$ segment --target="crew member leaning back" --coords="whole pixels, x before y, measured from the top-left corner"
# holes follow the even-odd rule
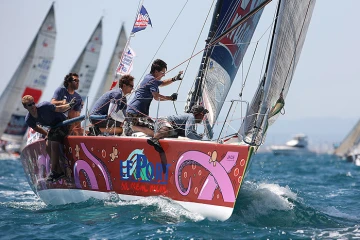
[[[154,136],[154,133],[152,129],[153,123],[152,119],[149,117],[149,113],[150,105],[153,99],[160,101],[177,101],[177,93],[173,93],[172,95],[168,96],[161,95],[159,92],[159,87],[167,86],[174,82],[182,79],[181,74],[184,72],[180,71],[178,75],[170,79],[160,80],[164,77],[167,70],[167,65],[164,61],[160,59],[156,59],[152,64],[150,73],[146,75],[141,83],[139,88],[135,92],[134,97],[130,101],[126,111],[127,117],[130,127],[124,126],[125,135],[130,136],[134,130],[134,132],[140,131],[144,133],[149,136]]]
[[[57,106],[65,104],[70,102],[74,98],[76,98],[76,105],[71,109],[64,114],[70,119],[80,116],[83,104],[82,98],[76,91],[79,87],[79,78],[78,74],[74,73],[70,73],[65,76],[63,83],[63,86],[56,89],[52,98],[51,103]],[[70,132],[74,135],[82,135],[81,122],[74,122],[70,127]]]

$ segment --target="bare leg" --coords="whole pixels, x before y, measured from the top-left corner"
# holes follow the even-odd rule
[[[51,164],[52,165],[51,168],[52,172],[54,172],[58,173],[62,172],[61,167],[60,169],[59,158],[59,143],[54,141],[49,141],[51,145],[51,156],[50,154]]]
[[[117,135],[118,135],[122,134],[123,130],[121,127],[116,127],[114,131],[114,129],[110,129],[112,130],[109,132],[110,128],[106,129],[107,128],[99,128],[102,133],[107,133],[108,131],[109,135],[111,135],[115,133]]]
[[[146,127],[137,126],[133,126],[131,127],[134,132],[142,132],[149,136],[153,137],[154,135],[154,131]]]
[[[165,138],[165,137],[169,136],[169,132],[172,130],[168,127],[163,127],[161,128],[155,133],[154,138],[157,139]]]

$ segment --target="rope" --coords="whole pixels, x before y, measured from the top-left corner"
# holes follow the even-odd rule
[[[175,20],[168,31],[163,40],[156,51],[151,60],[145,69],[141,77],[140,78],[140,79],[144,79],[143,78],[147,70],[152,63],[153,60],[163,44],[167,37],[171,31],[173,27],[177,21],[183,10],[187,4],[189,0],[187,0],[177,16]],[[137,88],[140,83],[140,81],[136,86],[135,88]]]

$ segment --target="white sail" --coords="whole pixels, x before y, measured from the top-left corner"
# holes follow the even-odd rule
[[[70,72],[77,73],[79,76],[80,81],[79,88],[77,91],[84,101],[86,97],[87,97],[93,80],[98,63],[101,48],[102,44],[102,19],[101,19],[95,29],[92,35],[88,41],[81,54],[72,68]]]
[[[267,68],[264,77],[259,86],[256,94],[253,99],[240,132],[245,141],[253,145],[261,145],[268,126],[276,120],[278,111],[275,113],[272,109],[278,103],[285,99],[295,71],[305,39],[307,31],[315,4],[315,0],[303,0],[299,1],[289,0],[280,0],[278,10],[278,14],[274,32],[272,46],[270,52]]]
[[[0,131],[1,139],[8,141],[21,141],[26,131],[27,127],[24,118],[27,113],[27,109],[24,109],[21,103],[21,97],[25,95],[32,95],[37,103],[42,94],[47,82],[54,56],[56,32],[55,21],[54,6],[52,5],[39,30],[31,44],[27,52],[10,81],[6,87],[0,98],[0,110],[1,114],[0,121]]]
[[[345,138],[339,146],[335,149],[334,154],[340,157],[345,157],[351,150],[360,140],[360,119],[355,126],[354,126],[350,132]]]
[[[115,47],[111,56],[111,58],[104,76],[98,88],[97,92],[95,96],[95,100],[97,100],[103,94],[107,91],[110,90],[111,85],[114,80],[114,74],[118,64],[122,55],[123,50],[125,47],[127,40],[124,24],[122,26],[118,36]]]

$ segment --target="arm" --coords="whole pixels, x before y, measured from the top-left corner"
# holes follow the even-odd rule
[[[45,135],[43,136],[47,136],[48,132],[42,128],[37,125],[36,127],[32,128],[33,130],[39,133]]]
[[[57,106],[57,105],[61,105],[66,104],[66,99],[64,99],[64,97],[63,88],[59,87],[55,90],[55,91],[53,96],[50,102],[51,103]]]
[[[52,98],[50,103],[51,103],[57,106],[66,104],[66,99],[61,100],[57,100],[53,98]]]
[[[172,100],[172,97],[170,96],[166,96],[162,95],[157,92],[152,92],[153,98],[157,101],[159,101],[159,97],[160,99],[160,101],[166,101]]]
[[[57,105],[53,103],[56,107],[55,108],[55,112],[65,112],[71,108],[70,105],[71,104],[67,104]]]
[[[170,78],[170,79],[163,80],[161,85],[159,86],[162,87],[169,85],[175,81],[171,80],[174,78]]]
[[[161,87],[169,85],[174,82],[180,80],[182,80],[181,74],[182,76],[183,71],[179,71],[178,75],[177,75],[174,77],[169,79],[163,80],[161,85],[159,86]]]

